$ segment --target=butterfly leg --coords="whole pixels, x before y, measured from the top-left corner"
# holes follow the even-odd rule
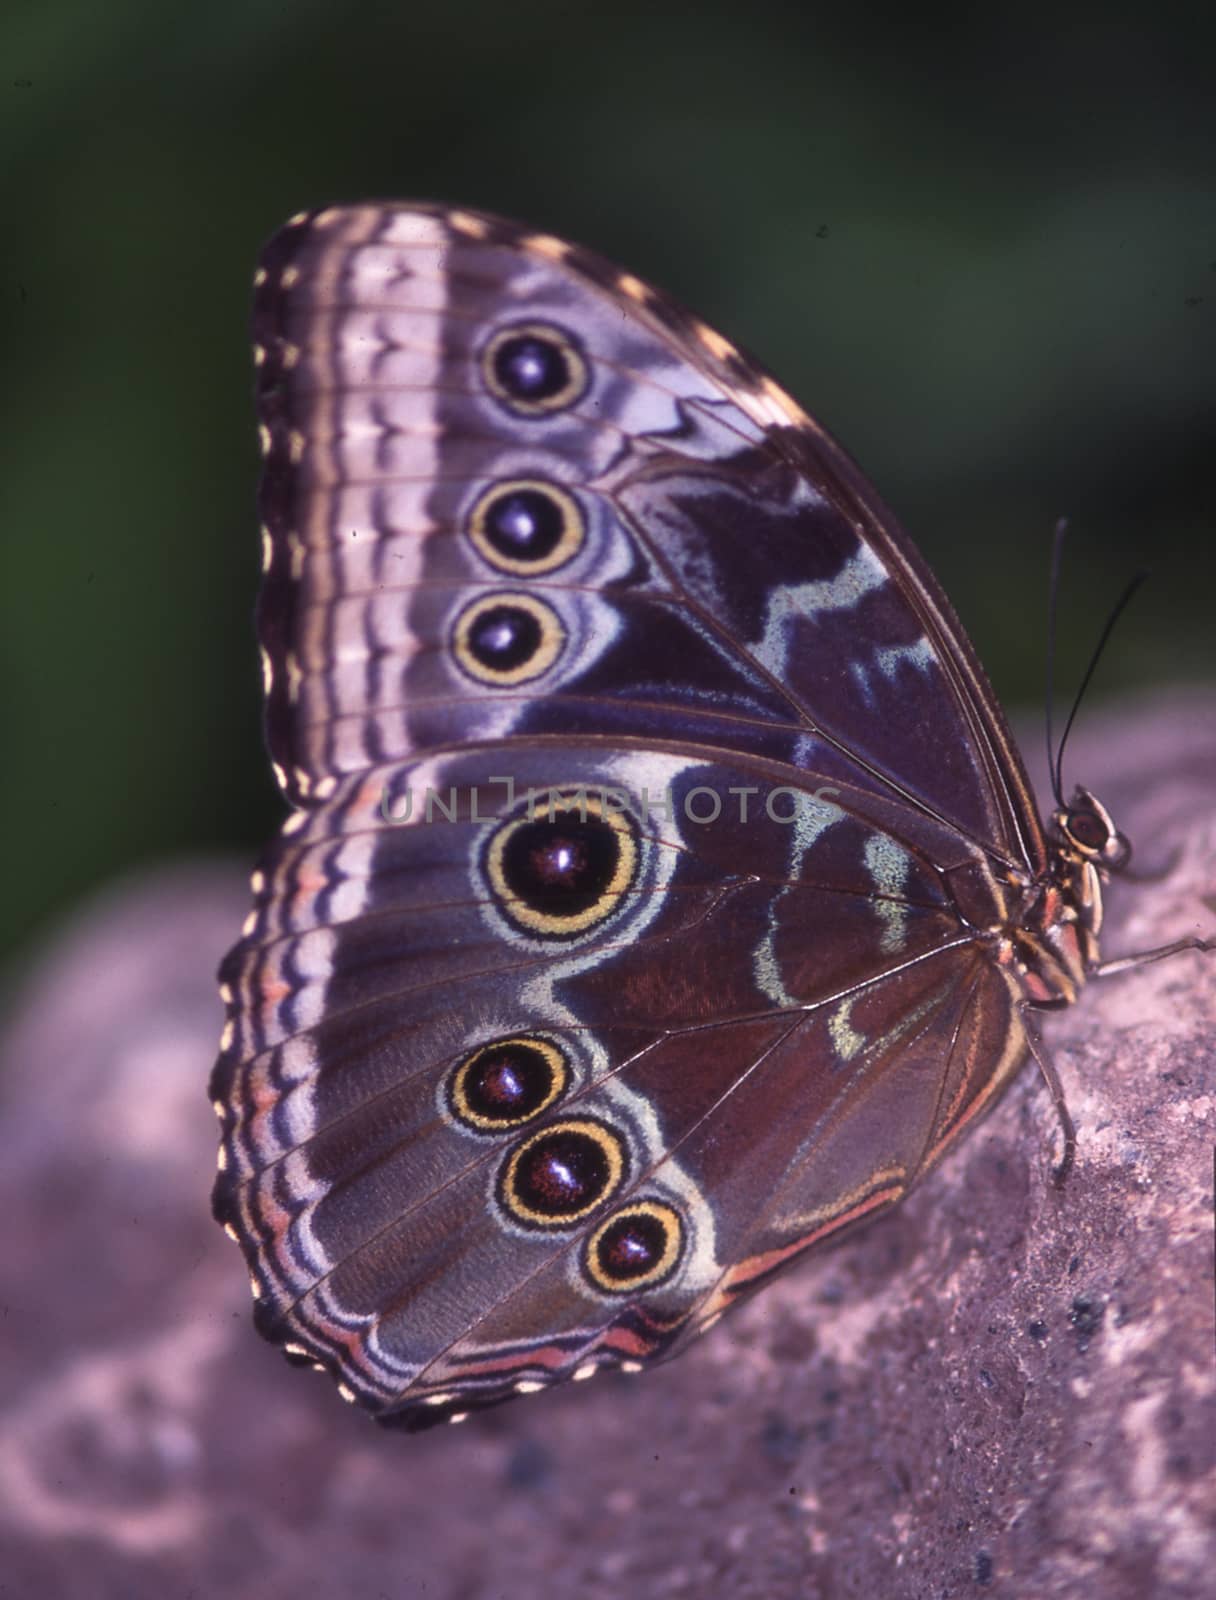
[[[1209,953],[1216,950],[1216,940],[1207,940],[1192,936],[1149,950],[1097,963],[1090,970],[1089,976],[1106,977],[1152,963],[1185,951],[1192,950]]]
[[[1066,1182],[1074,1164],[1077,1140],[1075,1126],[1068,1110],[1057,1071],[1041,1039],[1028,1023],[1027,1030],[1027,1043],[1051,1094],[1063,1136],[1063,1153],[1053,1172],[1053,1181],[1058,1188]],[[1088,972],[1091,977],[1110,976],[1161,960],[1185,951],[1192,950],[1208,953],[1216,951],[1216,940],[1207,940],[1192,936],[1150,950],[1095,964]]]
[[[1027,1043],[1051,1095],[1063,1138],[1063,1149],[1061,1157],[1052,1174],[1054,1184],[1061,1188],[1067,1180],[1074,1164],[1077,1139],[1075,1125],[1067,1106],[1062,1085],[1053,1062],[1042,1041],[1028,1021],[1026,1032]]]

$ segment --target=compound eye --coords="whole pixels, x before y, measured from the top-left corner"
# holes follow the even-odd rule
[[[1097,813],[1090,810],[1077,810],[1068,813],[1064,822],[1069,836],[1085,853],[1102,854],[1111,836],[1107,824]]]

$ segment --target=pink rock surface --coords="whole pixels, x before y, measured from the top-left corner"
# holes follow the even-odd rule
[[[177,870],[118,888],[83,913],[27,975],[4,1050],[3,1291],[0,1301],[0,1595],[68,1600],[249,1600],[668,1596],[797,1597],[1099,1594],[1108,1600],[1207,1595],[1216,1557],[1216,1381],[1213,1376],[1213,1142],[1216,1137],[1216,959],[1191,954],[1096,985],[1046,1029],[1080,1135],[1077,1170],[1062,1193],[1048,1179],[1058,1132],[1043,1084],[1030,1067],[996,1111],[893,1217],[798,1266],[673,1365],[642,1377],[606,1376],[417,1437],[386,1434],[342,1404],[329,1380],[293,1370],[254,1334],[240,1257],[208,1215],[216,1135],[204,1093],[221,1017],[212,974],[246,907],[244,872],[217,864]],[[1108,956],[1213,929],[1216,888],[1216,721],[1212,696],[1181,693],[1091,717],[1068,762],[1134,836],[1141,868],[1170,867],[1160,882],[1114,890],[1104,947]]]

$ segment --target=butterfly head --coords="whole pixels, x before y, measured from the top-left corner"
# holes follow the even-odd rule
[[[1118,873],[1128,865],[1131,857],[1131,842],[1117,829],[1109,812],[1087,789],[1077,786],[1067,806],[1060,806],[1053,814],[1052,820],[1061,850],[1076,862],[1090,863],[1103,874]]]
[[[1046,873],[1038,880],[1024,909],[1016,941],[1026,996],[1031,1005],[1048,1008],[1071,1004],[1099,961],[1099,940],[1103,918],[1103,884],[1127,865],[1131,854],[1130,842],[1119,832],[1106,808],[1088,791],[1077,786],[1067,804],[1061,803],[1051,815],[1051,852]]]

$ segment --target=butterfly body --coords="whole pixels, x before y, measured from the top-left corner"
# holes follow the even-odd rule
[[[1025,1059],[1027,1007],[1068,1003],[1097,962],[1102,884],[1126,848],[1104,810],[1083,791],[1043,829],[1019,755],[970,645],[937,583],[854,464],[760,369],[684,310],[588,252],[479,214],[384,204],[295,218],[265,250],[254,304],[263,452],[263,585],[259,611],[271,756],[293,813],[254,879],[255,907],[221,974],[229,1016],[212,1088],[223,1130],[215,1210],[245,1250],[262,1329],[384,1419],[415,1428],[608,1364],[635,1367],[671,1353],[810,1244],[889,1206],[996,1097]]]

